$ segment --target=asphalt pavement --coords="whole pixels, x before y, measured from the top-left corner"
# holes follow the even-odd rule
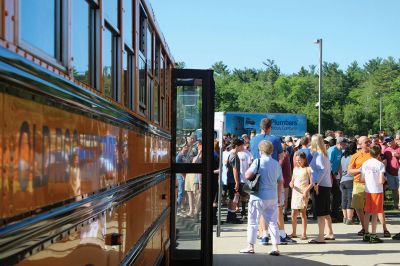
[[[383,231],[382,226],[378,224],[377,234],[385,241],[383,243],[373,244],[362,242],[362,237],[358,236],[357,232],[361,229],[361,225],[346,225],[342,223],[334,223],[333,228],[335,235],[335,240],[329,241],[325,244],[308,244],[308,240],[299,240],[297,237],[298,244],[292,245],[280,245],[280,249],[281,255],[276,257],[268,254],[271,248],[271,245],[264,246],[258,243],[255,246],[255,254],[240,254],[239,250],[247,246],[246,236],[247,228],[247,224],[241,224],[237,225],[229,224],[223,224],[221,228],[221,236],[217,238],[214,227],[214,249],[213,262],[215,266],[270,265],[292,265],[296,266],[307,265],[360,265],[364,266],[373,265],[400,265],[400,241],[396,241],[391,238],[383,238]],[[397,211],[387,212],[387,226],[392,235],[400,232],[400,212]],[[315,237],[318,231],[316,221],[309,219],[307,231],[309,240]],[[285,224],[286,233],[291,234],[291,226],[290,221]],[[302,230],[300,217],[298,221],[297,234],[300,235]]]

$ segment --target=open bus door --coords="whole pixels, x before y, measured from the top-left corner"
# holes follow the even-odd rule
[[[213,162],[214,150],[213,146],[214,136],[213,130],[214,124],[214,94],[215,88],[212,70],[173,69],[172,76],[172,149],[171,207],[172,211],[171,220],[171,259],[173,265],[208,265],[212,265],[212,235],[213,231],[212,218],[212,182],[219,182],[213,179]]]

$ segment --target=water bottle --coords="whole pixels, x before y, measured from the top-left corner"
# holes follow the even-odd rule
[[[238,203],[239,202],[240,194],[239,192],[235,192],[234,196],[233,203]]]

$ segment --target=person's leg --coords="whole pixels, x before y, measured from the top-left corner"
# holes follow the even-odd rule
[[[351,221],[352,221],[353,217],[353,214],[354,210],[350,208],[345,210],[347,214],[348,220]]]
[[[348,195],[347,190],[344,185],[344,182],[342,182],[341,184],[340,182],[340,187],[342,198],[342,206],[343,218],[343,222],[346,223],[348,219],[347,213],[346,211],[346,207],[348,204]]]
[[[177,211],[180,211],[181,207],[182,200],[183,196],[184,188],[184,180],[182,175],[181,174],[177,174],[178,191],[177,192]]]
[[[248,205],[248,220],[247,237],[247,241],[249,245],[248,248],[254,251],[254,245],[256,241],[256,237],[257,233],[258,225],[260,214],[260,208],[259,210],[260,201],[250,201]]]
[[[278,245],[280,243],[279,228],[277,223],[278,219],[278,213],[277,208],[278,210],[277,204],[275,200],[266,200],[268,201],[264,201],[265,207],[263,214],[264,218],[264,219],[268,224],[268,228],[271,238],[271,245],[272,243],[271,251],[275,251],[279,252]]]
[[[303,228],[302,237],[304,240],[307,236],[307,219],[306,208],[303,208],[301,211],[302,226]]]
[[[399,207],[399,193],[398,188],[396,189],[392,189],[393,204],[393,208],[396,209],[400,208]]]
[[[332,206],[331,210],[331,214],[335,221],[336,222],[338,222],[340,219],[340,212],[341,196],[341,192],[339,188],[338,181],[335,176],[332,183],[332,202],[331,206]]]
[[[264,237],[268,236],[268,227],[266,222],[263,215],[262,217],[261,215],[259,222],[260,225],[262,230],[262,236]]]
[[[366,212],[364,216],[364,221],[363,223],[365,227],[364,226],[365,234],[367,234],[369,233],[369,223],[371,216],[371,214],[367,212]]]
[[[385,215],[384,213],[378,213],[377,216],[382,225],[383,229],[383,231],[388,231],[387,229]]]
[[[399,181],[397,176],[390,175],[389,173],[386,173],[387,177],[387,181],[388,187],[391,191],[392,192],[393,206],[394,209],[398,209],[399,201],[399,190],[398,192],[399,186]]]
[[[325,223],[328,230],[327,234],[324,236],[327,238],[334,239],[334,235],[332,225],[332,220],[330,215],[326,215],[325,218]]]
[[[324,237],[325,221],[325,216],[319,216],[317,217],[318,227],[318,236],[316,240],[319,242],[325,242]]]
[[[371,234],[375,235],[376,234],[377,222],[377,214],[372,214],[371,217]]]
[[[193,192],[191,191],[187,191],[188,199],[189,210],[187,214],[189,216],[193,216],[194,214],[194,199]]]
[[[292,227],[292,232],[291,237],[296,236],[297,226],[297,222],[298,210],[296,209],[292,209],[291,219],[293,220],[291,221]]]

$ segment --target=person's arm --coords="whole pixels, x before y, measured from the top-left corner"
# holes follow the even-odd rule
[[[361,174],[360,179],[361,182],[365,182],[365,171],[364,173],[363,168],[362,166],[359,170]]]
[[[234,164],[232,168],[233,172],[234,179],[235,183],[235,191],[239,191],[240,176],[240,172],[238,170],[238,166],[240,163],[240,162],[237,155],[236,155],[234,159]]]
[[[313,186],[312,176],[310,167],[307,167],[306,170],[309,176],[309,184],[306,188],[303,194],[308,193],[311,189]]]
[[[280,198],[282,194],[283,188],[283,179],[281,179],[277,181],[277,186],[278,200],[278,204],[282,203],[281,202],[281,199]],[[284,200],[283,198],[282,200]]]
[[[353,154],[350,160],[350,162],[348,168],[348,174],[352,176],[354,176],[360,173],[360,169],[358,168],[356,168],[355,160],[356,158],[356,154]]]
[[[278,158],[279,160],[283,160],[284,158],[284,153],[282,150],[282,152],[278,154]]]
[[[381,185],[382,183],[382,186],[385,182],[385,179],[384,172],[380,172],[379,175],[379,181]]]
[[[294,186],[294,177],[295,179],[294,174],[294,170],[293,172],[290,183],[289,184],[289,185],[292,189]]]
[[[248,180],[251,180],[253,178],[257,171],[258,165],[260,159],[255,159],[257,160],[254,160],[249,168],[246,172],[245,174],[245,178]]]
[[[278,201],[278,205],[280,205],[281,201],[280,197],[281,197],[283,189],[283,176],[282,169],[279,165],[278,163],[277,172],[278,177],[277,180],[277,185]],[[282,200],[284,200],[283,198]]]

